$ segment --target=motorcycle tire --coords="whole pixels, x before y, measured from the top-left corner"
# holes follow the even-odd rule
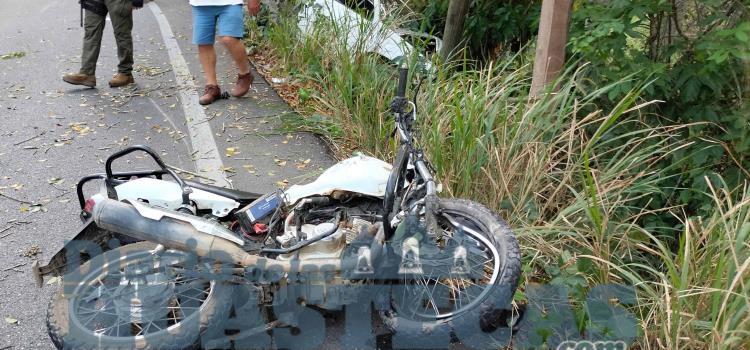
[[[518,284],[521,270],[520,249],[516,239],[510,228],[499,216],[480,204],[471,201],[458,199],[439,199],[439,210],[476,221],[475,228],[493,244],[499,254],[502,265],[499,276],[490,287],[489,295],[476,306],[457,315],[433,320],[407,316],[399,313],[399,309],[395,304],[395,296],[392,294],[390,304],[378,312],[387,329],[397,338],[406,342],[404,346],[411,347],[411,344],[432,347],[425,342],[436,339],[467,339],[473,348],[497,348],[502,345],[503,340],[494,338],[488,334],[467,334],[466,330],[481,332],[489,331],[487,325],[493,323],[490,319],[509,306]],[[449,344],[435,344],[443,347]]]
[[[223,282],[211,281],[205,298],[199,308],[185,317],[185,312],[180,305],[180,313],[184,318],[166,328],[140,336],[119,336],[119,330],[117,336],[98,334],[82,325],[79,319],[74,319],[71,313],[75,311],[76,298],[85,299],[87,294],[74,292],[67,295],[61,290],[53,296],[49,304],[46,321],[49,336],[58,349],[193,349],[200,348],[200,335],[204,334],[208,326],[219,320],[226,320],[230,311],[232,296],[232,286]],[[156,244],[145,241],[122,246],[102,254],[103,260],[95,258],[83,263],[78,269],[83,277],[78,286],[92,281],[86,281],[97,273],[101,281],[103,275],[99,271],[108,267],[94,266],[101,262],[118,262],[124,265],[148,259]],[[115,327],[118,327],[123,316],[117,315]],[[177,314],[173,313],[174,319],[177,320]]]

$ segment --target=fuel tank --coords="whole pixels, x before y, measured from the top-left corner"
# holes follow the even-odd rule
[[[301,199],[311,196],[321,195],[329,195],[335,191],[346,191],[380,198],[384,197],[387,182],[392,169],[392,165],[374,157],[360,155],[342,161],[329,168],[313,182],[305,185],[295,185],[285,191],[285,200],[288,205],[294,205]]]

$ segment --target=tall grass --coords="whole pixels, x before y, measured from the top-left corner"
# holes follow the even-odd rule
[[[713,217],[684,219],[681,229],[650,231],[640,225],[650,214],[683,216],[678,208],[662,208],[659,212],[642,210],[653,197],[665,191],[663,174],[670,154],[687,145],[679,139],[679,131],[687,125],[653,126],[642,107],[655,102],[639,100],[639,91],[648,85],[630,76],[615,84],[591,90],[579,78],[580,70],[566,71],[555,91],[538,100],[529,100],[530,70],[525,51],[481,67],[469,62],[437,65],[437,70],[425,80],[416,98],[419,106],[419,144],[426,150],[447,195],[477,200],[500,212],[515,229],[523,249],[525,281],[563,284],[570,287],[573,306],[580,312],[587,288],[596,284],[614,282],[635,286],[639,302],[631,309],[640,317],[639,347],[675,349],[695,348],[740,349],[750,345],[750,245],[750,194],[747,189],[711,188],[716,207]],[[308,118],[289,121],[331,139],[342,158],[357,149],[389,160],[394,149],[389,137],[393,129],[388,109],[395,87],[395,69],[380,58],[360,50],[353,53],[346,49],[342,29],[331,22],[323,22],[308,34],[299,33],[293,15],[282,15],[278,22],[267,27],[262,49],[278,59],[274,74],[288,77],[305,95],[298,109]],[[614,107],[603,110],[596,101],[621,82],[637,87]],[[587,315],[576,311],[578,326],[585,327]],[[526,302],[522,288],[516,298],[518,303]]]
[[[641,289],[645,299],[654,300],[643,316],[650,324],[659,325],[645,332],[652,340],[650,348],[663,347],[678,349],[700,349],[709,347],[719,349],[747,349],[750,345],[750,235],[750,194],[747,187],[739,189],[740,198],[726,189],[712,188],[707,178],[716,209],[712,217],[685,221],[685,228],[681,234],[677,251],[673,252],[655,237],[650,236],[655,254],[661,258],[661,266],[624,266],[631,271],[646,270],[651,276]]]
[[[388,138],[390,123],[386,112],[388,104],[392,97],[394,80],[391,67],[384,64],[380,56],[364,52],[362,43],[364,36],[372,34],[373,28],[365,24],[359,24],[361,36],[353,45],[357,48],[359,54],[351,55],[347,45],[347,31],[348,25],[331,21],[322,21],[310,32],[305,35],[299,35],[296,20],[282,20],[267,30],[266,38],[274,55],[280,59],[279,64],[293,80],[302,86],[306,95],[302,98],[313,103],[306,104],[306,112],[317,116],[317,125],[298,121],[291,121],[304,124],[313,131],[320,132],[326,137],[334,137],[334,145],[339,149],[341,154],[349,153],[355,149],[369,152],[381,156],[387,155],[390,151],[390,146],[384,141]],[[332,136],[330,130],[337,130]]]

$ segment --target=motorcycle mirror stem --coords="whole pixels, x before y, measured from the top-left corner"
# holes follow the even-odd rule
[[[408,76],[408,66],[406,62],[402,63],[399,69],[399,77],[398,86],[396,94],[397,99],[398,98],[405,98],[406,88]]]

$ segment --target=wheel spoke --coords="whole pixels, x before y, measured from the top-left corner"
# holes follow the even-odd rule
[[[84,312],[82,313],[89,314],[93,314],[91,313],[113,316],[119,316],[115,313],[103,311],[106,309],[90,309],[83,307],[79,307],[79,313]]]
[[[403,304],[402,310],[418,318],[438,319],[459,313],[474,307],[486,297],[495,275],[494,269],[498,266],[497,258],[499,254],[494,246],[485,238],[477,237],[485,234],[476,231],[483,231],[479,222],[462,214],[450,214],[451,216],[439,215],[439,224],[443,227],[442,234],[435,243],[440,251],[444,253],[455,250],[458,245],[465,247],[466,255],[461,257],[465,260],[464,267],[468,269],[468,273],[457,273],[453,270],[454,262],[431,260],[422,256],[424,266],[431,266],[429,274],[418,276],[405,277],[402,298],[399,302]],[[453,216],[460,218],[458,222]]]
[[[200,303],[201,303],[206,299],[200,299],[183,294],[181,294],[177,297],[185,298],[196,301]]]
[[[126,320],[121,322],[118,320],[115,325],[107,327],[101,331],[101,334],[110,335],[111,335],[110,330],[114,328],[116,331],[117,336],[119,336],[119,330],[121,326],[130,324],[130,322]]]
[[[78,290],[73,294],[77,296],[70,312],[83,327],[97,334],[116,337],[130,337],[150,334],[163,331],[168,327],[183,321],[187,317],[199,311],[211,294],[211,285],[199,274],[192,274],[176,264],[153,262],[149,256],[140,260],[118,261],[118,271],[109,271],[113,266],[101,266],[99,271],[93,271],[88,281],[81,281]],[[133,322],[136,316],[129,303],[132,298],[141,299],[143,309],[139,311],[138,322]],[[160,303],[157,298],[164,298],[165,303]]]
[[[132,325],[136,326],[139,330],[139,332],[134,336],[138,336],[142,334],[140,333],[143,333],[144,329],[137,323],[132,323]]]

